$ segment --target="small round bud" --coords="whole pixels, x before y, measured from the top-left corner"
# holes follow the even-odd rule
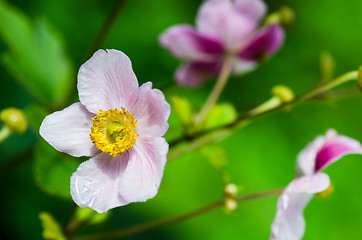
[[[236,210],[237,208],[237,201],[235,199],[231,198],[226,198],[225,201],[225,209],[227,213],[230,213]]]
[[[292,90],[289,87],[281,85],[277,85],[279,86],[275,86],[272,90],[272,95],[279,98],[282,102],[289,102],[293,100],[294,98],[294,94]]]
[[[233,184],[234,183],[230,183],[226,185],[224,189],[224,193],[226,197],[235,197],[238,193],[238,189],[237,185]]]
[[[20,134],[24,133],[27,129],[27,120],[22,110],[15,108],[7,108],[3,110],[2,110],[0,114],[0,121],[9,128],[12,132]]]
[[[294,20],[295,20],[295,16],[294,11],[290,8],[286,6],[282,6],[278,11],[278,13],[281,25],[285,27],[288,27],[293,24]]]
[[[334,186],[332,182],[331,181],[329,187],[325,190],[316,194],[316,197],[319,199],[324,200],[328,198],[333,194],[334,190]]]

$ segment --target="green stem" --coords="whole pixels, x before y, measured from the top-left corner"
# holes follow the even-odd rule
[[[12,133],[12,132],[9,127],[8,128],[5,124],[2,129],[0,131],[0,143],[7,139]]]
[[[220,74],[214,87],[207,100],[196,119],[196,125],[203,123],[208,114],[211,109],[215,104],[219,98],[222,92],[226,85],[227,81],[229,78],[232,68],[232,59],[233,59],[231,55],[227,55],[224,60],[224,61]]]
[[[113,5],[112,9],[107,18],[103,24],[92,46],[89,51],[87,59],[91,57],[95,51],[99,49],[101,47],[108,36],[115,22],[121,11],[124,7],[126,4],[127,0],[118,0],[114,6]]]
[[[248,124],[252,120],[257,117],[265,115],[274,112],[287,106],[292,106],[310,99],[318,95],[344,83],[358,78],[358,71],[353,71],[345,74],[337,78],[327,82],[323,82],[323,83],[295,97],[293,101],[287,102],[277,101],[273,100],[269,100],[266,102],[249,111],[249,112],[243,115],[238,117],[236,121],[222,127],[217,128],[196,133],[197,134],[182,137],[170,143],[170,149],[168,157],[168,160],[171,160],[189,152],[207,143],[215,141],[231,133],[234,129],[242,127]],[[189,143],[182,148],[174,149],[174,146],[186,141]]]
[[[218,208],[224,206],[224,200],[221,200],[195,210],[179,215],[167,218],[149,222],[144,223],[132,226],[118,230],[105,233],[103,233],[73,237],[73,240],[104,240],[109,239],[120,238],[140,233],[157,228],[167,225],[175,223],[192,218],[197,216],[208,212]],[[283,189],[276,189],[252,194],[238,196],[234,199],[238,202],[241,202],[255,199],[278,195],[282,193]]]

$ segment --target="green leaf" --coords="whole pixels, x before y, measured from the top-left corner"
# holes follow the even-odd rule
[[[191,123],[192,119],[192,110],[190,102],[185,98],[180,97],[176,96],[174,96],[171,98],[172,104],[172,110],[173,110],[183,126],[187,128]]]
[[[33,23],[21,12],[0,0],[0,35],[8,47],[8,51],[2,54],[0,59],[2,63],[7,69],[36,99],[49,106],[57,106],[62,104],[66,99],[69,93],[70,84],[73,77],[73,67],[71,62],[64,49],[62,38],[52,26],[44,19],[39,19]]]
[[[221,103],[223,104],[218,104],[213,107],[210,111],[205,121],[205,123],[202,127],[204,128],[202,129],[209,129],[226,125],[236,120],[237,116],[237,112],[233,105],[232,105],[228,103]]]
[[[50,213],[46,212],[41,212],[39,215],[39,219],[41,220],[41,224],[43,228],[43,230],[42,235],[44,239],[51,240],[64,240],[66,239],[62,232],[61,227],[59,224],[53,217]]]
[[[79,163],[76,159],[69,156],[56,150],[50,145],[44,141],[41,141],[36,147],[35,151],[34,174],[36,182],[42,190],[51,195],[54,195],[63,198],[70,199],[70,178],[73,172],[75,172],[79,164]]]

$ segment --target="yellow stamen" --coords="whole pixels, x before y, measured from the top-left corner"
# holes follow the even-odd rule
[[[93,125],[91,129],[90,137],[92,141],[98,149],[115,157],[121,155],[125,151],[131,149],[136,141],[135,137],[140,135],[133,130],[137,127],[137,121],[133,118],[135,114],[129,114],[129,112],[125,110],[125,108],[121,107],[121,111],[118,109],[111,109],[107,111],[100,110],[100,113],[96,114],[96,117],[93,118]]]

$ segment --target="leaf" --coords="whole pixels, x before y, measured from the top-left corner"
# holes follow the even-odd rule
[[[75,172],[79,164],[79,163],[76,159],[69,156],[54,149],[54,148],[44,141],[42,141],[36,146],[35,153],[34,172],[35,180],[39,187],[48,194],[57,196],[63,198],[70,199],[70,178],[73,172]]]
[[[176,96],[174,96],[171,98],[172,104],[172,110],[173,110],[183,126],[186,128],[191,124],[192,118],[192,110],[190,102],[185,98],[180,97]]]
[[[2,63],[7,69],[36,99],[49,106],[59,106],[65,101],[69,93],[70,84],[73,77],[73,67],[71,62],[64,49],[62,38],[50,24],[44,19],[39,19],[33,23],[22,13],[1,0],[0,1],[0,35],[8,47],[8,51],[2,54],[0,59]]]
[[[213,107],[210,111],[206,118],[205,123],[202,127],[204,128],[202,129],[211,129],[217,127],[223,126],[227,124],[231,123],[237,119],[237,112],[233,105],[229,103],[221,103],[223,104],[218,104]]]
[[[64,240],[66,239],[62,232],[61,227],[59,224],[53,217],[50,213],[46,212],[41,212],[39,215],[39,219],[41,220],[41,224],[43,228],[43,230],[42,235],[44,239],[53,240]]]

